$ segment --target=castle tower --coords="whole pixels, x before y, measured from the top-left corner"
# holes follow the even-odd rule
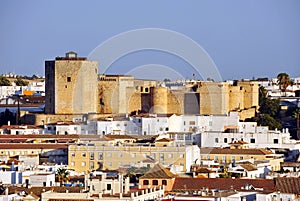
[[[152,101],[152,112],[158,114],[167,114],[168,112],[168,88],[162,87],[152,87],[151,90],[151,94],[152,98],[151,103]]]
[[[97,112],[98,98],[97,76],[98,72],[98,61],[90,61],[85,58],[76,57],[78,55],[74,52],[68,52],[65,57],[58,57],[53,61],[46,61],[45,64],[46,90],[46,102],[45,113],[52,114],[78,114],[95,113]]]

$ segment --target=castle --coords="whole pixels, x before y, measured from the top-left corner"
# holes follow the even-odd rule
[[[74,52],[68,52],[65,57],[58,57],[53,61],[45,61],[45,68],[46,90],[46,105],[44,114],[27,114],[23,116],[23,120],[27,123],[39,125],[58,121],[95,119],[101,117],[115,116],[140,113],[151,113],[165,115],[175,114],[192,115],[226,115],[231,111],[238,111],[241,120],[254,116],[258,106],[258,83],[253,81],[236,81],[226,82],[196,81],[194,80],[171,83],[162,83],[152,80],[140,80],[128,75],[110,75],[98,74],[98,61],[91,61],[86,58],[80,57]]]

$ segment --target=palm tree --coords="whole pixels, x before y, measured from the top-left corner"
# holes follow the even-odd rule
[[[297,136],[299,140],[300,137],[300,135],[299,137],[300,133],[299,126],[300,122],[299,124],[300,113],[300,109],[298,107],[293,113],[293,118],[297,119],[296,120],[297,126]]]
[[[291,81],[289,75],[286,73],[279,73],[277,76],[277,84],[278,84],[281,91],[284,92],[285,92],[287,87],[291,84]]]
[[[67,170],[63,168],[59,168],[56,172],[55,176],[56,180],[56,181],[60,182],[61,187],[64,181],[65,182],[69,180],[69,178],[70,172]]]

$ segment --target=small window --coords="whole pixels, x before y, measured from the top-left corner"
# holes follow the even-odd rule
[[[158,180],[153,180],[152,183],[152,185],[158,185]]]
[[[143,185],[149,185],[149,180],[143,180]]]
[[[82,153],[82,157],[86,157],[86,153]]]
[[[253,139],[250,139],[250,143],[255,143],[255,138],[251,138]]]
[[[273,139],[274,144],[278,144],[278,139]]]
[[[227,143],[227,138],[224,138],[224,143]]]
[[[99,160],[103,160],[103,153],[99,153]]]
[[[215,138],[215,143],[218,143],[219,142],[218,138]]]
[[[148,88],[145,88],[145,92],[148,92]]]
[[[75,162],[71,162],[71,166],[75,166]]]
[[[111,184],[107,184],[107,190],[111,190]]]
[[[86,162],[82,162],[82,166],[86,166]]]
[[[166,185],[165,186],[167,185],[167,180],[162,180],[162,185]]]
[[[67,82],[71,82],[71,77],[67,77]]]
[[[75,153],[71,153],[71,156],[74,157],[75,157]]]

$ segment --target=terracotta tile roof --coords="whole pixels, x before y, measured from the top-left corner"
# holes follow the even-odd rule
[[[275,183],[273,179],[243,179],[221,178],[183,178],[177,177],[175,180],[172,191],[196,190],[199,190],[203,188],[215,189],[224,190],[231,190],[229,189],[239,190],[244,189],[246,185],[250,184],[255,188],[263,189],[265,191],[275,191]]]
[[[277,177],[279,178],[275,178],[276,186],[276,190],[282,192],[280,193],[296,194],[300,195],[300,178],[290,177]]]
[[[70,193],[80,193],[83,189],[84,191],[84,187],[67,187],[63,186],[45,187],[34,187],[28,188],[22,187],[10,186],[9,188],[8,186],[9,194],[11,194],[16,193],[21,191],[25,191],[27,193],[25,194],[30,194],[31,192],[36,195],[40,197],[41,195],[44,191],[48,191],[53,189],[54,192],[66,192],[67,189]]]
[[[300,162],[282,162],[280,163],[281,167],[300,167]]]
[[[173,141],[173,139],[167,138],[162,138],[154,141],[157,142],[169,142]]]
[[[246,170],[249,171],[253,171],[257,170],[257,167],[253,165],[249,164],[241,164],[240,166]]]
[[[171,172],[167,169],[161,165],[159,164],[157,164],[142,176],[139,178],[146,179],[158,179],[158,178],[160,179],[165,178],[169,179],[170,178],[174,178],[177,176]]]
[[[212,173],[216,171],[213,171],[207,168],[202,167],[198,167],[200,168],[197,168],[195,172],[198,173]]]
[[[42,130],[44,129],[40,126],[30,125],[2,125],[0,128],[1,129],[11,130],[12,129],[25,129],[23,130],[28,129],[38,129]]]
[[[225,154],[242,155],[266,155],[275,154],[271,151],[269,151],[265,149],[238,149],[220,148],[200,148],[200,153],[203,154]]]
[[[66,144],[53,144],[49,143],[45,144],[39,143],[41,144],[35,143],[8,143],[6,144],[0,144],[0,149],[56,149],[63,148],[67,149],[68,147],[68,145]]]
[[[62,138],[66,139],[67,138],[78,139],[79,137],[79,135],[72,134],[64,135],[46,134],[21,134],[17,135],[11,134],[2,134],[1,136],[0,134],[0,139],[32,139],[41,139],[39,138],[46,139],[51,139]],[[90,136],[91,135],[87,135],[86,137]]]
[[[104,136],[106,137],[104,138],[115,139],[137,139],[133,137],[128,135],[113,135],[109,134]]]

